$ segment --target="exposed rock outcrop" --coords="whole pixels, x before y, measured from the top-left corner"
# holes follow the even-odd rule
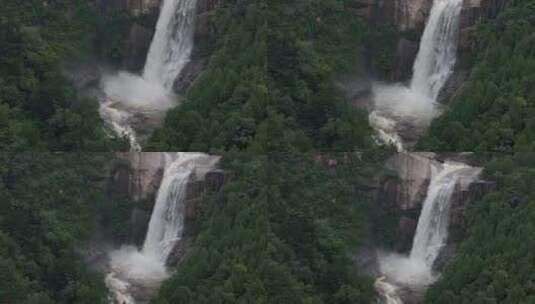
[[[165,163],[165,152],[130,152],[128,153],[119,153],[119,157],[125,160],[130,165],[116,168],[110,175],[108,186],[109,191],[119,195],[127,196],[134,201],[143,202],[145,206],[134,208],[130,217],[130,230],[128,242],[139,245],[143,242],[154,203],[163,175]],[[186,188],[184,229],[183,234],[183,239],[170,256],[168,261],[171,266],[177,264],[183,256],[184,244],[194,235],[196,224],[200,214],[205,197],[209,193],[219,191],[224,185],[232,180],[233,176],[231,172],[215,168],[198,168],[191,176]]]
[[[421,152],[423,153],[397,153],[386,162],[386,167],[396,172],[401,180],[397,181],[387,181],[383,189],[382,194],[387,195],[387,199],[394,202],[396,207],[403,210],[407,210],[415,208],[422,202],[425,197],[426,193],[431,177],[433,166],[438,166],[439,164],[435,159],[435,153]]]
[[[407,35],[403,34],[409,31],[422,30],[434,0],[369,0],[364,2],[364,7],[358,11],[363,16],[374,26],[392,25],[400,31],[399,40],[395,44],[393,69],[389,78],[390,81],[407,81],[412,76],[412,66],[416,57],[419,43],[419,38],[414,37],[414,33]],[[456,71],[468,68],[466,59],[474,52],[476,46],[474,36],[476,24],[483,20],[496,17],[511,1],[507,0],[464,0],[463,7],[460,18],[459,53],[458,65]],[[465,81],[466,72],[459,75],[455,75],[441,98],[442,101],[455,92],[457,85]]]
[[[411,29],[419,26],[424,22],[432,4],[432,0],[391,0],[387,1],[376,1],[376,7],[380,22],[388,23],[396,25],[401,30]]]
[[[130,71],[140,71],[143,69],[152,39],[154,32],[153,30],[142,26],[138,24],[133,24],[129,32],[129,36],[126,42],[126,48],[128,51],[123,62],[123,67]]]
[[[441,161],[454,159],[466,161],[468,156],[461,154],[455,156],[447,155],[443,156],[432,153],[416,153],[397,153],[387,161],[386,167],[396,172],[400,179],[388,179],[381,181],[376,196],[376,202],[380,208],[394,208],[402,211],[399,219],[395,249],[401,252],[410,250],[417,225],[419,214],[426,196],[433,170],[439,168]],[[450,242],[455,243],[462,239],[464,230],[463,217],[463,211],[467,203],[478,199],[495,188],[495,183],[481,180],[472,181],[461,178],[457,184],[452,197],[450,223]]]

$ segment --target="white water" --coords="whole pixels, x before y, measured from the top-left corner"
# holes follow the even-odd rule
[[[166,264],[168,258],[173,249],[181,239],[184,220],[184,203],[188,182],[194,176],[199,179],[204,173],[215,165],[219,158],[200,153],[165,153],[164,174],[157,195],[145,240],[141,251],[132,246],[124,246],[118,250],[111,252],[109,261],[110,271],[106,278],[106,283],[112,294],[112,299],[120,303],[132,304],[137,302],[135,293],[148,297],[157,290],[161,282],[169,276]]]
[[[189,60],[193,46],[193,38],[196,9],[196,0],[164,0],[153,40],[150,47],[143,74],[143,78],[150,82],[160,84],[169,91],[172,89],[174,80]]]
[[[176,104],[177,97],[173,94],[173,83],[189,60],[193,46],[193,35],[195,26],[196,4],[197,0],[164,0],[160,9],[160,14],[144,68],[143,75],[141,76],[122,71],[117,74],[104,77],[101,82],[101,88],[105,95],[100,106],[100,113],[107,124],[113,131],[121,136],[126,136],[131,144],[132,150],[137,151],[141,149],[136,131],[135,121],[145,129],[150,128],[145,121],[156,123],[162,120],[165,112]]]
[[[399,84],[391,85],[375,84],[373,88],[373,97],[375,105],[375,109],[370,116],[370,124],[378,131],[378,141],[396,146],[402,152],[405,145],[400,134],[404,130],[409,133],[422,132],[439,113],[436,102],[441,90],[453,72],[456,59],[460,12],[462,8],[463,0],[434,0],[432,8],[421,40],[418,54],[413,67],[413,77],[409,87]],[[386,120],[392,121],[386,127],[382,123]]]
[[[403,304],[403,302],[398,294],[399,288],[399,287],[391,283],[386,280],[386,277],[382,276],[375,281],[374,286],[380,293],[383,297],[385,303],[388,304]]]
[[[435,0],[424,32],[421,40],[420,47],[413,69],[413,77],[410,88],[414,92],[425,96],[431,100],[436,101],[440,91],[453,72],[453,68],[456,62],[457,44],[457,40],[459,28],[459,18],[463,3],[463,0]]]
[[[438,278],[438,274],[433,271],[433,265],[447,241],[451,206],[451,199],[456,186],[460,184],[469,185],[481,172],[480,168],[471,167],[463,163],[451,162],[433,166],[431,179],[424,202],[413,241],[413,245],[409,256],[390,253],[379,253],[379,265],[380,271],[384,277],[380,279],[389,285],[379,284],[377,290],[387,299],[396,295],[400,285],[416,291],[423,290]],[[390,302],[385,303],[403,303],[401,302]]]

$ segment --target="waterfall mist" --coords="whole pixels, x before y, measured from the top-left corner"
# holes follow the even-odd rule
[[[164,158],[164,173],[157,194],[144,243],[141,250],[133,246],[124,246],[117,250],[110,253],[109,258],[109,272],[106,277],[106,284],[112,293],[114,299],[121,303],[131,304],[136,302],[136,298],[147,298],[157,290],[161,282],[169,276],[166,265],[169,255],[181,239],[184,221],[185,198],[188,184],[191,178],[203,176],[206,171],[214,167],[219,158],[201,153],[165,153]]]
[[[157,123],[162,120],[165,113],[168,109],[176,105],[176,97],[173,93],[173,85],[175,80],[189,60],[193,47],[193,36],[195,25],[196,6],[197,0],[163,0],[154,36],[150,46],[142,76],[129,73],[124,71],[103,77],[100,87],[105,95],[100,105],[100,113],[106,123],[115,133],[128,138],[134,151],[139,151],[140,147],[134,121],[142,119]],[[147,123],[143,123],[143,128],[148,128]]]
[[[432,8],[421,40],[418,54],[413,67],[413,77],[409,86],[398,84],[391,85],[377,84],[373,86],[373,98],[375,107],[370,116],[370,124],[377,130],[379,142],[395,145],[399,151],[403,151],[405,145],[403,138],[405,134],[418,133],[427,128],[433,118],[439,114],[440,110],[436,102],[441,90],[451,75],[456,62],[457,42],[460,14],[464,0],[434,0]]]

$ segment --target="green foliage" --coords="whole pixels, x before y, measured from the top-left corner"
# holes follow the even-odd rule
[[[531,1],[522,1],[521,4],[506,11],[498,19],[481,26],[478,32],[477,39],[480,49],[472,74],[468,82],[459,97],[455,98],[449,110],[433,122],[426,137],[421,140],[419,148],[423,150],[442,151],[471,151],[492,152],[533,151],[535,146],[535,92],[531,89],[535,84],[535,18],[535,4]]]
[[[102,212],[104,206],[114,205],[99,189],[96,184],[102,174],[101,169],[113,156],[101,154],[0,153],[0,303],[107,303],[106,297],[107,293],[102,276],[87,266],[80,254],[84,242],[90,237],[97,219],[97,215]]]
[[[335,168],[328,168],[311,159],[311,155],[298,153],[256,154],[230,153],[225,156],[226,167],[236,174],[234,181],[226,185],[221,192],[213,194],[205,205],[198,234],[186,258],[172,278],[164,283],[154,303],[346,303],[370,303],[374,295],[371,281],[357,275],[349,254],[367,238],[369,228],[366,220],[368,203],[366,193],[369,189],[366,181],[376,171],[375,162],[366,155],[341,155],[338,159],[339,165]]]
[[[92,49],[91,45],[94,38],[95,26],[92,8],[86,1],[51,1],[45,6],[41,0],[23,1],[7,0],[2,2],[3,13],[0,19],[0,86],[0,147],[4,150],[80,150],[99,151],[124,148],[124,144],[108,139],[102,127],[102,123],[98,113],[98,104],[96,100],[79,97],[70,80],[62,73],[62,61],[68,59],[73,60],[79,58]]]
[[[163,128],[155,132],[146,149],[151,150],[191,150],[200,151],[243,150],[253,146],[256,152],[275,151],[282,146],[305,150],[312,148],[345,150],[366,147],[370,144],[370,130],[365,113],[350,106],[340,97],[333,84],[333,76],[357,64],[359,40],[363,26],[352,14],[358,1],[350,0],[316,1],[312,0],[295,2],[281,1],[256,1],[237,0],[225,2],[212,20],[213,54],[208,67],[190,89],[183,104],[168,113]],[[282,138],[270,129],[272,125],[283,130]]]
[[[225,2],[224,6],[218,10],[211,23],[211,36],[214,37],[213,50],[209,65],[190,89],[183,104],[168,112],[163,128],[156,131],[146,149],[150,150],[207,151],[212,149],[227,150],[234,148],[241,149],[247,146],[254,137],[258,124],[268,115],[266,110],[268,94],[266,78],[266,31],[267,27],[265,19],[266,1],[257,1],[235,0]]]
[[[488,163],[484,178],[495,180],[499,188],[472,206],[466,213],[466,222],[469,227],[468,234],[453,262],[447,269],[439,282],[427,292],[426,303],[440,304],[447,303],[533,303],[535,299],[535,242],[532,236],[535,232],[535,153],[519,153],[509,156],[496,154]]]

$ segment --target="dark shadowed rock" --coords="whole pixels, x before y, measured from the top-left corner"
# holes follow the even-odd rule
[[[130,71],[140,71],[143,69],[147,55],[152,39],[153,34],[153,30],[149,29],[137,24],[135,24],[131,27],[130,31],[126,49],[128,51],[124,61],[124,68]]]
[[[405,81],[411,78],[412,74],[413,64],[417,55],[419,47],[419,41],[413,41],[403,38],[401,38],[398,42],[396,50],[395,63],[394,70],[392,76],[392,81]]]
[[[212,191],[216,192],[219,191],[222,187],[233,179],[233,173],[229,171],[217,169],[210,171],[205,175],[206,190]]]
[[[147,232],[151,214],[147,210],[143,210],[138,208],[134,208],[131,214],[129,223],[130,231],[128,237],[128,244],[134,244],[137,246],[142,246]]]

